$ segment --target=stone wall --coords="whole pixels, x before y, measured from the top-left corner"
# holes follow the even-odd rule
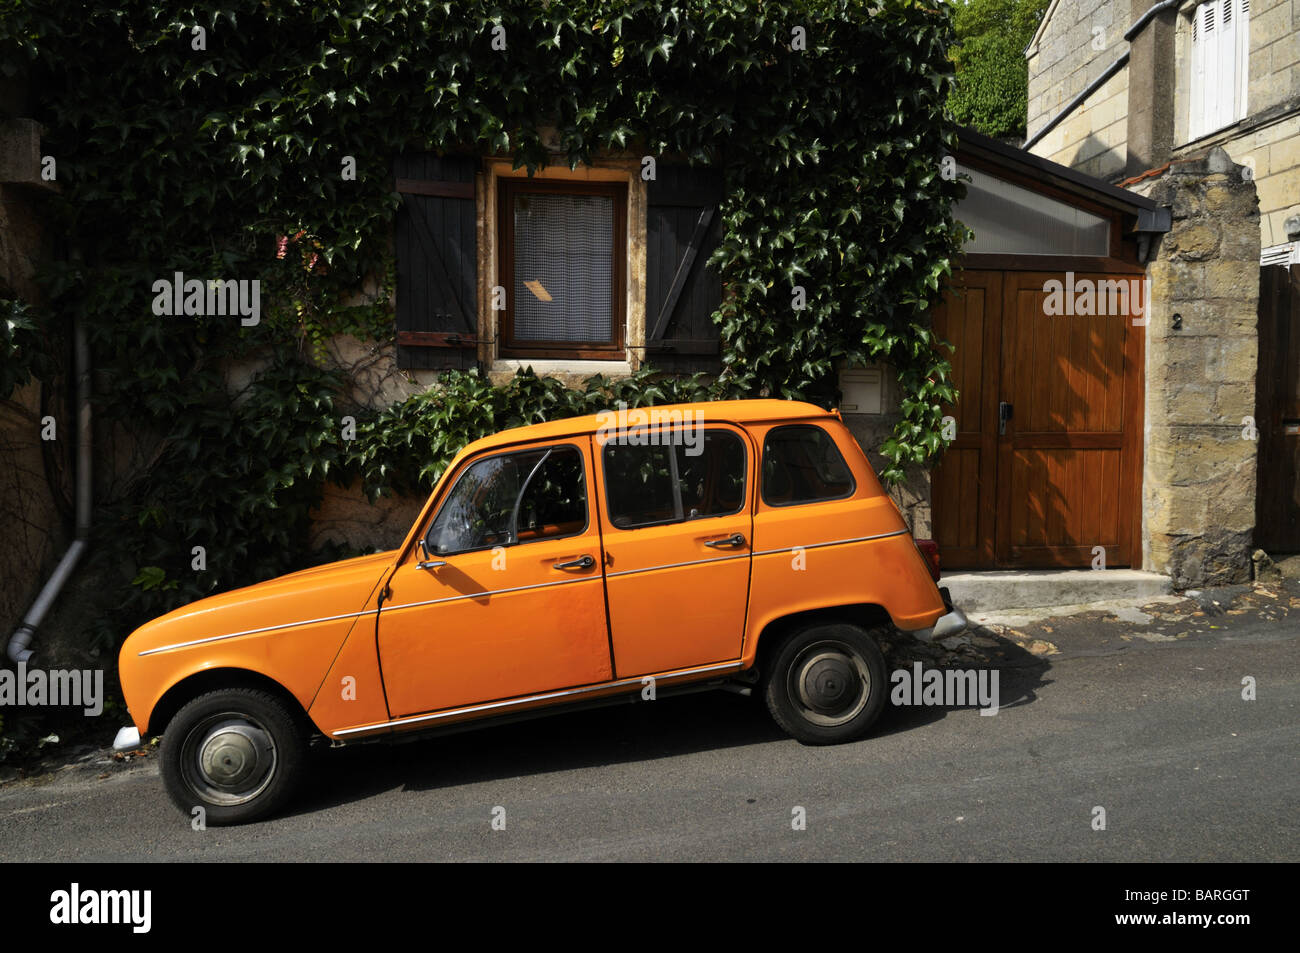
[[[358,481],[343,489],[331,482],[326,485],[321,503],[311,514],[309,545],[314,550],[330,543],[340,544],[356,550],[374,549],[379,552],[399,546],[428,498],[422,494],[411,496],[384,496],[372,502],[367,498]],[[437,378],[437,371],[398,369],[394,345],[363,342],[344,334],[332,339],[327,350],[327,366],[344,373],[350,385],[349,398],[358,405],[375,410],[382,410],[428,388]]]
[[[843,414],[843,419],[878,474],[884,468],[886,461],[879,451],[881,444],[890,437],[901,416],[901,391],[893,369],[882,366],[881,405],[884,412],[877,414]],[[931,509],[931,474],[928,468],[910,467],[905,472],[905,481],[889,490],[889,494],[898,505],[912,533],[918,538],[932,538]]]
[[[1169,575],[1177,589],[1248,581],[1255,518],[1256,440],[1250,439],[1258,358],[1257,317],[1258,295],[1259,214],[1254,182],[1220,148],[1202,158],[1175,163],[1163,175],[1143,181],[1141,190],[1155,201],[1172,208],[1172,230],[1162,238],[1148,272],[1151,283],[1146,340],[1145,458],[1143,488],[1144,568]]]
[[[1249,17],[1250,65],[1247,104],[1250,114],[1257,114],[1295,102],[1300,96],[1300,0],[1251,0]]]
[[[1296,219],[1300,217],[1300,111],[1276,121],[1261,125],[1241,134],[1223,138],[1222,145],[1235,162],[1251,169],[1255,178],[1260,204],[1261,243],[1264,248],[1294,240],[1288,232],[1288,219],[1292,233],[1298,231]],[[1300,62],[1293,67],[1294,74],[1300,78]]]
[[[1132,44],[1132,60],[1033,148],[1032,152],[1083,172],[1113,181],[1162,165],[1166,160],[1200,154],[1221,145],[1237,163],[1249,166],[1257,181],[1261,215],[1261,238],[1264,248],[1285,243],[1300,224],[1300,0],[1252,0],[1249,23],[1249,76],[1245,119],[1195,141],[1189,140],[1191,14],[1198,4],[1189,1],[1178,6],[1171,49],[1140,50],[1139,45],[1152,39],[1156,21]],[[1147,7],[1127,0],[1057,0],[1040,35],[1027,52],[1029,75],[1028,132],[1031,136],[1129,47],[1122,34]],[[1143,104],[1173,111],[1169,148],[1163,151],[1164,129],[1156,131],[1155,142],[1137,142],[1127,113]],[[1093,30],[1103,29],[1102,50],[1095,49]],[[1157,63],[1137,63],[1141,56],[1158,56]],[[1150,90],[1151,75],[1162,82]]]
[[[1300,214],[1300,0],[1252,0],[1249,23],[1249,78],[1246,119],[1195,142],[1188,142],[1187,107],[1190,96],[1188,71],[1178,70],[1175,120],[1176,157],[1199,153],[1220,144],[1237,163],[1250,167],[1256,181],[1260,201],[1262,246],[1267,247],[1290,241],[1284,222]],[[1176,48],[1179,63],[1185,63],[1191,39],[1190,25],[1185,17],[1180,17]],[[1191,10],[1189,3],[1180,10]]]
[[[1128,48],[1122,37],[1130,22],[1130,0],[1059,0],[1049,10],[1047,23],[1028,51],[1028,133],[1031,137]],[[1126,159],[1129,74],[1123,68],[1031,150],[1036,154],[1100,178],[1109,178],[1123,171]]]

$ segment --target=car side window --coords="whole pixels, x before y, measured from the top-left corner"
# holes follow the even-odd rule
[[[762,497],[765,503],[774,506],[794,505],[845,498],[854,495],[856,485],[851,472],[833,439],[822,427],[810,425],[795,425],[776,428],[769,432],[764,442],[762,476]]]
[[[588,524],[584,467],[580,452],[570,445],[494,455],[477,461],[464,470],[449,494],[424,540],[430,554],[445,555],[574,535],[583,532]]]
[[[610,519],[614,526],[623,529],[734,514],[744,507],[746,496],[746,451],[742,441],[733,431],[707,430],[698,441],[660,444],[607,443],[603,450],[604,472]]]

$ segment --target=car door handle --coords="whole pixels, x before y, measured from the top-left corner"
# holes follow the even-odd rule
[[[737,548],[746,545],[746,539],[742,533],[735,533],[733,535],[719,539],[706,541],[705,545],[709,547],[718,548],[726,547]]]
[[[590,555],[584,555],[575,559],[554,563],[553,568],[558,570],[581,569],[587,569],[592,568],[595,564],[595,559]]]
[[[424,570],[429,571],[445,566],[447,564],[445,560],[433,560],[431,561],[422,561],[417,563],[417,568]]]

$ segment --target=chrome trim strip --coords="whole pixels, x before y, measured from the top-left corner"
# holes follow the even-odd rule
[[[598,573],[593,575],[559,580],[504,589],[465,594],[437,599],[398,605],[384,605],[381,611],[392,611],[398,609],[406,609],[438,604],[510,593],[598,580],[602,578]]]
[[[812,549],[882,539],[907,534],[909,530],[903,529],[896,531],[863,537],[846,539],[823,543],[812,544],[807,546],[785,547],[779,549],[760,551],[751,554],[755,556],[790,553],[797,549]]]
[[[792,552],[794,548],[811,549],[881,539],[906,534],[908,530],[904,529],[882,534],[815,544],[801,547],[791,547],[772,550],[747,552],[673,564],[668,564],[616,572],[606,572],[606,578],[653,571],[678,568],[763,555],[779,554]]]
[[[742,662],[733,662],[611,681],[583,687],[527,696],[520,698],[463,707],[430,714],[411,716],[333,732],[332,737],[339,737],[430,721],[476,712],[512,707],[524,704],[582,694],[618,687],[644,684],[644,679],[651,678],[659,680],[709,672],[741,668]]]
[[[141,657],[207,643],[284,629],[352,618],[359,619],[379,611],[389,611],[437,604],[595,580],[603,577],[594,574],[589,576],[450,597],[392,606],[384,606],[382,610],[370,610],[258,628],[158,647],[137,653]],[[907,528],[893,532],[797,547],[785,547],[778,549],[750,552],[686,562],[603,574],[604,578],[725,561],[755,556],[790,553],[799,548],[807,550],[894,537],[908,533]]]
[[[679,563],[654,566],[609,573],[606,573],[606,578],[646,572],[728,561],[749,557],[752,553],[747,552],[724,556],[714,557]]]
[[[139,652],[140,657],[217,641],[284,629],[352,618],[358,619],[375,613],[376,610],[364,610],[359,612],[299,621],[220,635],[163,646]]]
[[[140,652],[139,657],[244,636],[350,618],[360,618],[374,614],[376,610],[363,611],[263,627],[162,646]],[[395,606],[384,605],[382,611],[416,607],[546,587],[563,585],[599,579],[599,575],[588,576],[506,589],[481,592]]]

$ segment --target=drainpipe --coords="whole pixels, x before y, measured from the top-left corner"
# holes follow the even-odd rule
[[[1036,133],[1026,141],[1022,148],[1027,151],[1049,133],[1126,64],[1130,53],[1126,51],[1110,64],[1103,72],[1083,90],[1073,98]],[[1123,38],[1130,43],[1154,17],[1165,10],[1176,6],[1183,0],[1163,0],[1150,8],[1124,33]]]
[[[75,482],[75,510],[76,528],[74,540],[8,642],[7,655],[16,664],[28,662],[33,654],[31,646],[39,627],[88,545],[91,509],[91,467],[92,441],[90,401],[91,383],[89,349],[86,331],[81,319],[74,319],[74,365],[77,378],[77,443]]]

